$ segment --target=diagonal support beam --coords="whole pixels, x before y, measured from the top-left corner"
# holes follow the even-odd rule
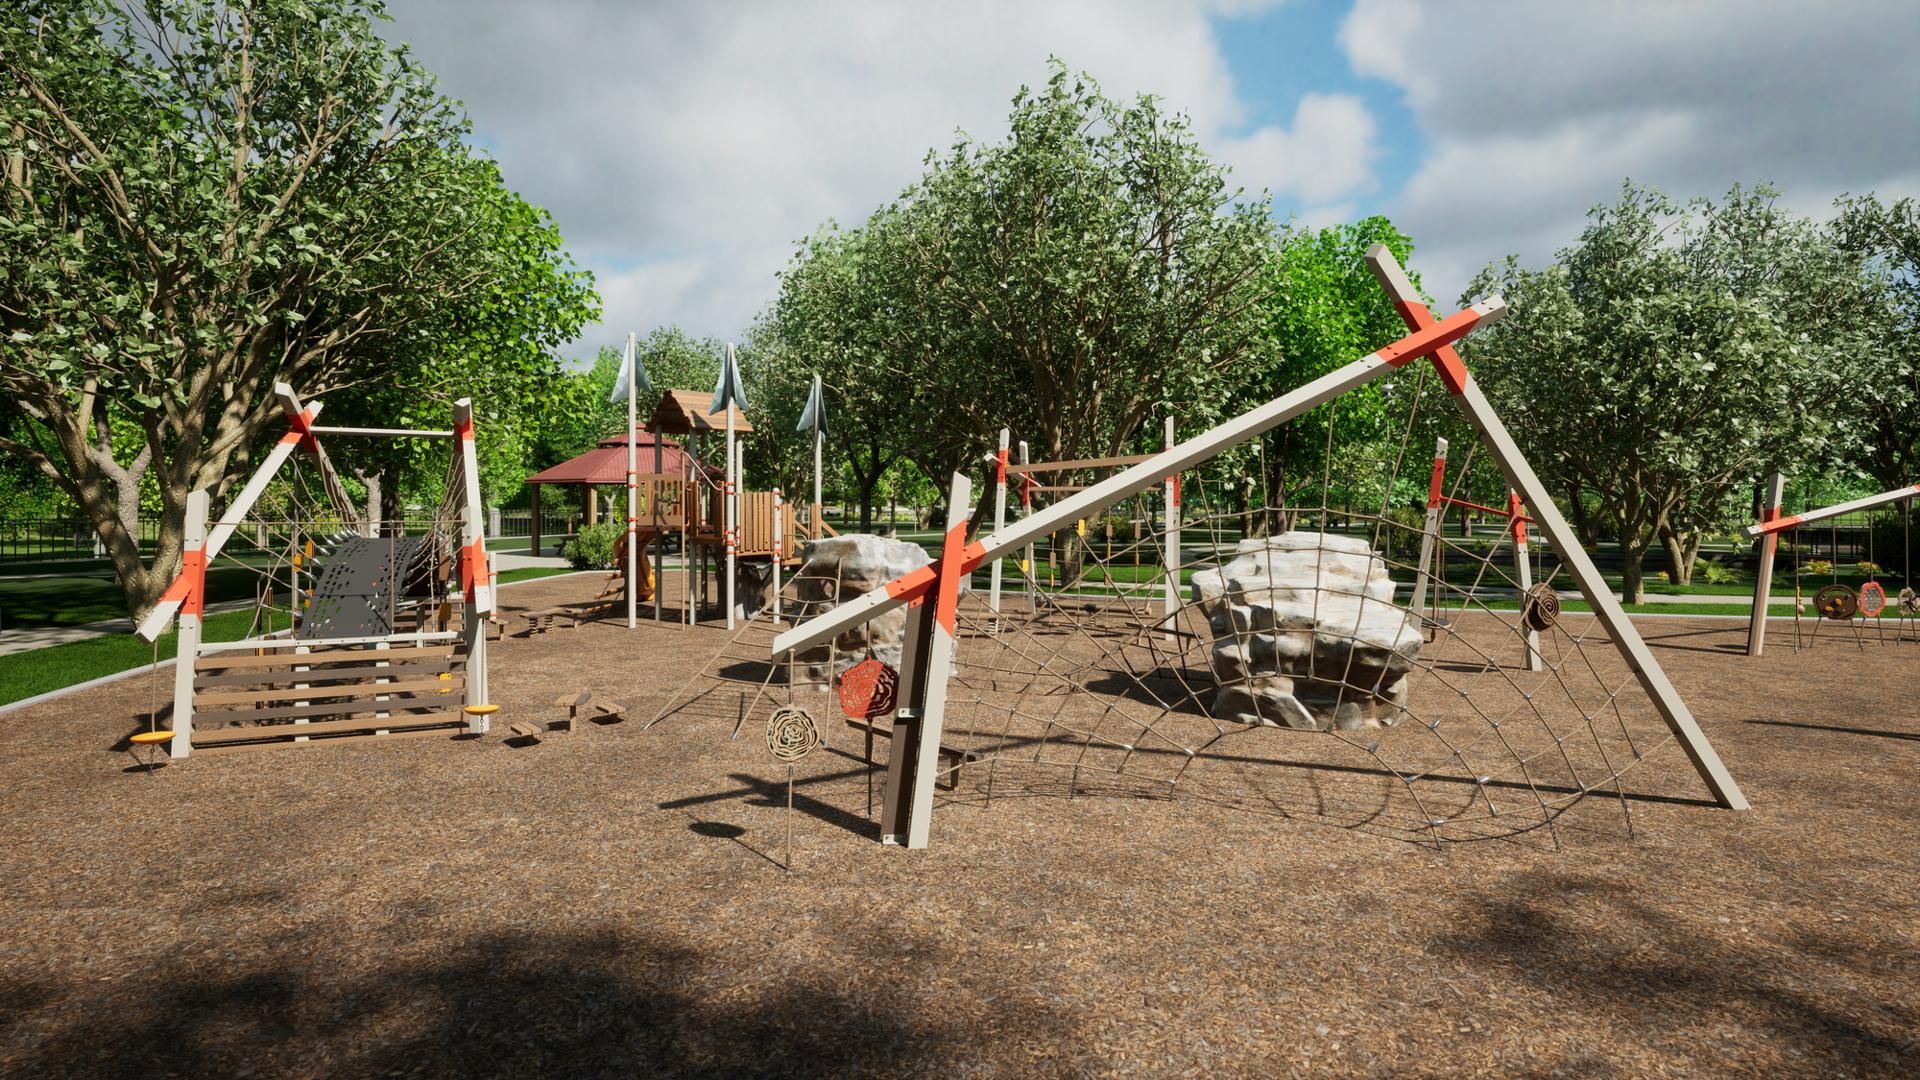
[[[1777,517],[1745,527],[1744,532],[1748,539],[1755,539],[1791,528],[1848,514],[1873,509],[1895,502],[1920,496],[1920,485],[1907,486],[1791,516]]]
[[[1579,585],[1586,600],[1715,798],[1728,809],[1748,809],[1748,802],[1580,543],[1455,351],[1450,346],[1434,351],[1434,365],[1458,404],[1508,478],[1509,484],[1534,512],[1536,522]],[[1376,244],[1366,253],[1368,264],[1410,327],[1438,325],[1387,248]]]
[[[1260,407],[1164,451],[966,547],[960,554],[962,573],[1015,551],[1033,540],[1087,518],[1133,494],[1163,483],[1170,474],[1178,473],[1398,368],[1427,356],[1504,315],[1507,306],[1495,296],[1413,332],[1403,338]],[[779,635],[772,644],[772,656],[821,644],[877,616],[925,596],[944,571],[938,562],[887,583]]]

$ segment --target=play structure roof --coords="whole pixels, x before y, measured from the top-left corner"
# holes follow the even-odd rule
[[[650,429],[668,434],[688,434],[725,431],[726,426],[726,412],[708,412],[714,396],[711,392],[679,389],[665,391],[648,424]],[[733,414],[735,433],[747,433],[753,430],[742,411],[736,407],[729,407]]]
[[[625,483],[626,455],[626,436],[622,434],[603,439],[598,447],[528,477],[527,484],[604,484],[619,485]],[[671,476],[684,476],[687,468],[687,454],[671,440],[659,440],[662,447],[662,457],[658,472]],[[656,437],[643,429],[636,440],[639,470],[644,473],[655,473],[654,450]]]

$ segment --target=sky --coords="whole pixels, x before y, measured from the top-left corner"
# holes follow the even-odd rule
[[[1415,240],[1410,264],[1442,306],[1450,308],[1478,269],[1511,253],[1536,266],[1577,237],[1589,207],[1612,199],[1628,177],[1681,198],[1722,195],[1734,183],[1773,182],[1790,209],[1825,218],[1841,193],[1920,196],[1920,73],[1906,52],[1920,36],[1920,4],[1887,0],[1689,2],[1439,3],[1426,0],[973,0],[955,3],[549,0],[389,0],[388,38],[407,43],[472,117],[476,142],[496,157],[510,186],[553,214],[574,259],[595,274],[605,316],[566,351],[577,358],[666,322],[700,335],[737,338],[773,297],[794,244],[830,220],[853,226],[920,176],[924,157],[963,133],[979,141],[1002,138],[1014,92],[1046,81],[1050,56],[1091,75],[1116,99],[1149,92],[1190,117],[1200,142],[1248,192],[1270,191],[1276,219],[1317,226],[1382,212]]]

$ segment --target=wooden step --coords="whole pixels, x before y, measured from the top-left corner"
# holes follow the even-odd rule
[[[195,750],[204,745],[216,745],[300,736],[317,736],[361,731],[390,730],[396,731],[458,724],[463,727],[467,724],[464,714],[459,712],[421,713],[383,717],[358,717],[350,719],[301,724],[286,723],[263,726],[235,726],[193,733],[192,744]]]
[[[456,691],[464,688],[464,679],[458,677],[448,680],[432,679],[383,683],[370,682],[302,688],[226,691],[194,695],[195,709],[204,706],[274,702],[311,701],[342,698],[363,698],[414,691],[443,690]]]
[[[397,663],[416,659],[453,655],[457,646],[447,645],[408,646],[387,649],[363,648],[339,649],[323,649],[307,653],[281,652],[265,655],[254,655],[242,652],[208,654],[198,657],[195,662],[195,671],[238,668],[281,667],[297,664],[317,664],[366,663],[377,658]]]
[[[365,740],[393,740],[430,737],[447,737],[459,734],[458,729],[444,728],[396,730],[386,734],[352,734],[309,739],[303,742],[288,738],[263,741],[212,745],[202,749],[196,738],[193,756],[226,754],[300,746],[334,745],[359,742]]]

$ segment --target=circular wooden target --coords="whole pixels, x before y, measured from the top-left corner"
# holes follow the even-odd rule
[[[1884,587],[1877,582],[1869,581],[1861,586],[1857,598],[1858,611],[1863,616],[1871,618],[1879,615],[1887,605],[1887,597]]]
[[[1523,605],[1521,619],[1526,628],[1537,632],[1549,629],[1557,622],[1561,612],[1561,602],[1556,591],[1544,582],[1533,586],[1527,591]]]
[[[1858,600],[1853,589],[1845,585],[1833,584],[1822,588],[1814,596],[1814,608],[1819,615],[1830,620],[1843,621],[1851,619],[1858,611]]]
[[[1898,602],[1899,610],[1905,615],[1920,615],[1920,594],[1910,587],[1902,589],[1898,596]]]
[[[783,705],[770,716],[767,728],[767,743],[770,753],[779,761],[791,764],[801,760],[820,745],[820,736],[812,718],[804,709],[794,705]]]
[[[874,657],[870,656],[841,675],[840,698],[844,714],[850,719],[869,720],[889,715],[894,711],[898,679],[896,670]]]

